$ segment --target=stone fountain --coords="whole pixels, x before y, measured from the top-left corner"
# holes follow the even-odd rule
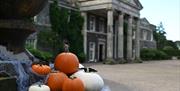
[[[13,53],[18,53],[24,51],[24,46],[26,38],[32,33],[36,31],[33,24],[31,20],[33,16],[34,16],[40,12],[44,6],[47,1],[48,0],[0,0],[0,44],[6,46],[8,50],[15,52]]]
[[[27,51],[26,53],[25,46],[25,41],[28,36],[32,33],[36,31],[36,30],[32,21],[32,18],[41,11],[47,2],[47,0],[0,0],[0,91],[27,91],[27,88],[30,82],[31,77],[29,67],[32,61],[29,57],[29,55]],[[8,87],[12,89],[8,89],[7,85],[4,84],[10,84],[16,86],[17,84],[17,87]]]

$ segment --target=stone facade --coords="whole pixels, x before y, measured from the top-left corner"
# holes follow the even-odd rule
[[[140,22],[141,23],[140,26],[140,45],[141,43],[140,47],[141,49],[144,48],[156,48],[156,43],[153,37],[153,31],[157,30],[156,29],[156,26],[152,24],[150,24],[148,20],[146,18],[142,18]]]
[[[69,0],[73,2],[69,3],[64,0],[60,0],[60,7],[64,7],[70,9],[78,9],[73,5],[79,5],[81,13],[85,20],[82,32],[84,37],[84,51],[87,56],[87,61],[92,62],[102,61],[107,60],[121,61],[125,59],[126,60],[130,62],[136,59],[140,59],[140,49],[141,45],[145,45],[149,46],[149,43],[143,42],[146,40],[142,40],[141,35],[142,28],[141,25],[140,14],[140,10],[143,8],[139,0],[79,0],[77,1],[79,2],[74,4],[73,0]],[[41,26],[48,26],[50,27],[48,16],[49,15],[48,10],[49,5],[47,5],[47,6],[35,19],[37,25]],[[150,45],[150,46],[154,46],[155,45]]]
[[[124,0],[120,1],[121,0],[90,0],[92,1],[86,0],[80,0],[80,9],[86,19],[85,20],[85,24],[83,24],[87,27],[83,29],[84,36],[86,40],[84,42],[84,46],[88,46],[85,50],[86,53],[88,57],[88,61],[92,61],[111,60],[115,60],[120,61],[123,59],[127,59],[125,60],[131,61],[135,59],[139,59],[140,52],[139,29],[139,22],[140,14],[139,12],[142,8],[142,6],[138,0],[132,0],[128,1]]]

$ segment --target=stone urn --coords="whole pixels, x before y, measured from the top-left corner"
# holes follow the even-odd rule
[[[29,18],[34,16],[40,12],[43,8],[47,2],[47,0],[0,0],[0,19],[16,19]]]
[[[0,45],[2,45],[6,46],[8,50],[12,51],[15,53],[19,53],[23,51],[24,51],[24,45],[27,37],[32,33],[36,31],[36,29],[32,21],[33,16],[37,15],[44,7],[48,1],[49,0],[0,0]]]

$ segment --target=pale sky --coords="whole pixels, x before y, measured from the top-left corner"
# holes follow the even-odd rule
[[[165,29],[165,32],[168,34],[166,35],[168,40],[172,40],[175,41],[179,40],[180,42],[180,0],[140,0],[140,1],[144,8],[143,9],[142,11],[141,9],[141,18],[144,17],[146,17],[148,21],[152,24],[157,25],[162,21],[163,25]]]

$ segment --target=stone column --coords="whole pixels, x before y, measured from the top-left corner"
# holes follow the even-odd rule
[[[84,49],[84,53],[87,54],[87,13],[86,12],[82,12],[81,14],[84,18],[84,23],[82,32],[83,36],[83,43]]]
[[[122,13],[120,14],[119,15],[119,20],[118,33],[118,57],[120,60],[120,61],[124,60],[124,27],[123,29],[124,25],[124,14]]]
[[[128,25],[127,38],[127,61],[132,61],[132,25],[133,17],[131,16],[130,15],[128,21]]]
[[[137,19],[136,31],[135,40],[135,60],[138,62],[142,61],[140,59],[140,21],[141,20]]]
[[[108,19],[107,24],[107,60],[113,60],[113,10],[109,10],[107,14],[107,21]]]

